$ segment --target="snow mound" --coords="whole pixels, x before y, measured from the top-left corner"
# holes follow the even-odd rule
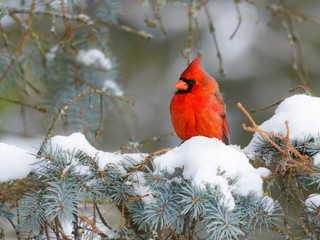
[[[85,153],[88,157],[99,159],[99,166],[102,171],[106,165],[111,163],[116,164],[123,161],[127,158],[133,159],[137,161],[142,161],[146,155],[144,154],[122,154],[118,152],[104,152],[95,148],[90,144],[82,133],[78,132],[79,133],[74,133],[69,136],[64,136],[58,135],[51,138],[49,143],[53,149],[59,148],[65,151],[71,152],[74,150],[79,150]]]
[[[101,50],[97,49],[91,49],[87,50],[80,50],[76,58],[77,61],[87,66],[91,66],[97,64],[106,70],[110,70],[112,67],[112,65],[110,59],[105,57],[105,55]]]
[[[311,212],[316,210],[320,204],[320,195],[318,194],[312,194],[306,199],[305,203],[307,207],[308,211],[310,211]]]
[[[0,143],[0,182],[3,182],[15,179],[21,179],[26,177],[35,167],[31,165],[35,162],[35,157],[29,152],[21,148],[11,145],[4,143]]]
[[[286,136],[287,132],[286,128],[285,121],[288,121],[290,132],[290,140],[299,139],[303,139],[308,136],[318,138],[320,133],[320,98],[306,95],[295,95],[285,99],[277,108],[274,115],[268,120],[262,123],[259,127],[262,130],[274,133],[282,136]],[[251,159],[251,154],[253,154],[255,150],[255,146],[261,142],[261,138],[260,134],[256,132],[248,146],[243,150]]]
[[[241,195],[245,195],[252,191],[256,192],[259,195],[263,196],[262,186],[263,182],[260,175],[268,175],[268,169],[262,169],[256,170],[249,162],[248,158],[241,152],[230,146],[226,145],[219,140],[198,136],[188,140],[178,147],[154,159],[154,163],[156,167],[155,171],[167,170],[169,173],[173,173],[176,168],[183,168],[183,178],[191,180],[200,187],[204,188],[206,183],[219,186],[225,198],[223,202],[227,203],[230,209],[234,208],[235,203],[231,193],[234,192]],[[230,178],[235,180],[230,186],[228,183]]]

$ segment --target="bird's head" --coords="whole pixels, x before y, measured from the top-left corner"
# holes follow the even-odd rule
[[[211,93],[215,92],[218,88],[218,85],[214,79],[207,73],[203,70],[201,66],[201,61],[202,57],[201,55],[197,57],[196,57],[180,76],[178,83],[174,86],[179,90],[175,93],[177,94],[190,93],[188,92],[194,93],[204,91]]]

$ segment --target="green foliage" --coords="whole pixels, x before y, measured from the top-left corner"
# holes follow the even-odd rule
[[[155,237],[159,231],[164,236],[185,236],[190,235],[208,239],[244,239],[253,231],[258,228],[276,226],[281,216],[279,205],[274,203],[269,197],[257,196],[255,192],[244,196],[234,195],[236,206],[232,209],[225,202],[224,196],[218,187],[208,185],[201,188],[189,180],[183,179],[183,169],[170,174],[166,171],[156,172],[151,171],[147,164],[127,157],[117,163],[107,163],[102,171],[100,168],[99,159],[89,157],[81,151],[62,150],[59,146],[55,149],[50,147],[45,149],[37,163],[36,178],[40,180],[39,185],[40,189],[27,195],[21,200],[20,213],[20,229],[27,232],[31,230],[38,237],[43,235],[43,231],[36,231],[53,222],[76,222],[80,215],[79,206],[85,204],[92,209],[92,202],[95,206],[93,210],[103,207],[105,200],[118,208],[123,219],[119,225],[112,228],[108,225],[101,226],[99,231],[112,239],[121,238],[132,239],[143,235],[145,239]],[[108,218],[108,210],[106,217],[100,216],[105,222]],[[143,190],[147,194],[143,196],[138,194]],[[79,229],[84,228],[78,221]],[[91,234],[99,234],[98,231]],[[85,224],[92,224],[90,221]]]
[[[117,70],[116,61],[108,47],[110,40],[108,32],[109,27],[116,24],[116,20],[121,11],[117,1],[107,0],[96,0],[94,1],[50,1],[46,4],[42,1],[35,1],[25,6],[0,8],[1,16],[8,15],[14,18],[19,28],[19,36],[4,27],[0,27],[0,38],[4,53],[0,55],[0,94],[10,98],[6,94],[9,82],[18,88],[20,101],[22,102],[34,95],[40,96],[40,105],[55,113],[66,103],[79,94],[82,90],[91,88],[102,89],[117,94],[118,85],[116,84]],[[106,99],[101,100],[99,95],[95,94],[91,96],[85,96],[76,104],[72,104],[65,119],[68,127],[74,131],[80,131],[86,133],[91,139],[99,127],[102,112],[100,106],[115,105],[110,100]],[[101,55],[84,56],[85,65],[79,58],[79,52],[94,49]],[[101,60],[94,61],[90,59],[99,57],[111,63],[108,68],[101,66]],[[28,24],[18,15],[24,13],[30,14]],[[43,30],[44,25],[51,31]],[[31,15],[29,8],[33,8]]]

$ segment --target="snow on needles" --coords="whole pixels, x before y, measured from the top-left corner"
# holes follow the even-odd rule
[[[268,120],[261,124],[259,127],[262,130],[274,133],[282,136],[286,136],[287,132],[286,128],[285,121],[288,121],[290,132],[290,140],[299,139],[303,140],[304,138],[309,137],[319,138],[320,134],[320,98],[306,95],[295,95],[285,99],[277,108],[274,115]],[[259,143],[261,138],[260,134],[256,132],[248,146],[243,150],[251,159],[252,154],[254,154],[255,146]]]
[[[170,174],[174,172],[176,168],[183,168],[183,178],[192,180],[194,184],[204,189],[207,184],[219,187],[221,192],[224,196],[223,202],[232,210],[235,205],[233,194],[245,195],[252,191],[261,196],[263,195],[261,177],[266,175],[270,172],[264,168],[255,169],[249,162],[245,154],[236,149],[232,146],[228,146],[217,139],[211,139],[201,136],[192,138],[170,151],[154,159],[155,171],[156,173],[166,169]],[[148,154],[127,154],[104,152],[96,149],[88,142],[83,134],[79,133],[75,133],[69,136],[56,136],[50,139],[48,146],[54,150],[58,148],[67,151],[72,152],[80,150],[90,157],[95,158],[98,162],[99,167],[102,171],[107,164],[117,164],[121,161],[126,161],[127,158],[133,159],[138,162],[142,161]],[[0,143],[0,159],[5,161],[0,161],[0,181],[6,181],[11,179],[22,178],[28,175],[29,172],[37,168],[37,166],[29,166],[36,161],[35,156],[29,154],[25,151],[14,146]],[[134,186],[138,194],[143,195],[150,193],[150,189],[145,184],[143,174],[136,174]],[[151,196],[143,199],[144,203],[149,203],[153,200]],[[77,169],[83,173],[88,169],[84,168]],[[118,165],[118,169],[124,173],[125,171],[122,167]]]
[[[103,68],[106,70],[110,70],[112,66],[110,59],[105,57],[104,53],[101,50],[97,49],[90,49],[88,50],[80,50],[76,58],[78,62],[83,64],[87,66],[98,64],[98,66]]]
[[[53,149],[59,147],[63,150],[70,152],[74,150],[80,150],[90,157],[94,158],[99,159],[98,163],[101,170],[103,170],[106,165],[110,163],[116,164],[128,157],[139,161],[143,160],[144,155],[140,154],[124,154],[118,153],[104,152],[95,148],[88,142],[83,134],[78,132],[79,133],[74,133],[69,136],[55,136],[50,140],[50,144]]]
[[[174,172],[176,168],[183,168],[183,177],[192,180],[194,184],[204,188],[206,183],[219,186],[221,191],[224,195],[225,199],[224,201],[231,210],[235,205],[234,200],[231,193],[234,192],[241,195],[247,195],[251,190],[262,196],[263,192],[262,187],[263,182],[261,178],[260,173],[266,174],[267,169],[263,171],[255,169],[249,162],[248,158],[242,152],[238,151],[232,147],[226,145],[219,140],[199,136],[191,138],[178,147],[154,159],[154,163],[156,167],[156,171],[166,170],[170,173]],[[230,186],[228,183],[230,178],[235,180]]]
[[[312,212],[315,211],[316,211],[320,204],[320,195],[318,194],[312,194],[306,199],[305,203],[307,207],[308,211]]]

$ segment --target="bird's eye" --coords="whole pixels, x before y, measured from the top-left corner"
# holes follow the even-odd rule
[[[192,85],[196,84],[197,81],[195,80],[191,80]]]

